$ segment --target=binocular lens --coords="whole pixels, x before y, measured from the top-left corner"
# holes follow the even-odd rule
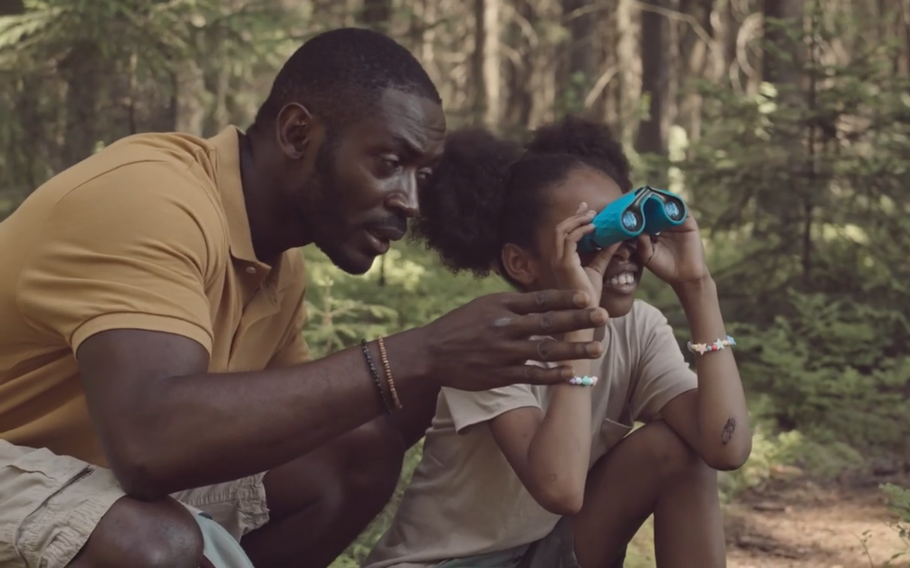
[[[674,220],[678,220],[682,215],[682,211],[678,204],[671,201],[665,204],[665,210],[667,214],[670,218]]]
[[[635,212],[631,211],[627,211],[622,214],[621,222],[624,228],[630,231],[635,231],[640,227],[641,223],[641,219]]]

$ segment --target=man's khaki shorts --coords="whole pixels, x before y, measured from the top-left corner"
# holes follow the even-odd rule
[[[117,500],[125,495],[111,471],[70,457],[56,455],[46,449],[35,449],[15,446],[0,439],[0,566],[7,568],[65,568],[83,546],[102,517]],[[264,473],[239,480],[177,493],[172,496],[185,505],[197,518],[205,538],[206,556],[215,566],[220,567],[233,549],[240,550],[236,544],[242,536],[266,524],[268,517],[265,491],[262,481]],[[217,525],[199,519],[199,511],[208,515]],[[223,542],[226,538],[225,531],[233,538],[233,542]]]

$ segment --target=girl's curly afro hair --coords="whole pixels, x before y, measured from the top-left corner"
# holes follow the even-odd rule
[[[501,272],[500,257],[503,244],[513,243],[526,247],[533,247],[533,234],[545,204],[545,191],[562,183],[574,169],[581,167],[593,168],[609,176],[625,191],[631,190],[630,164],[622,148],[605,125],[570,115],[560,122],[539,127],[524,148],[515,143],[500,139],[482,128],[464,128],[447,136],[444,158],[419,193],[420,213],[413,226],[413,236],[437,252],[445,265],[454,272],[469,271],[482,278],[492,271]]]

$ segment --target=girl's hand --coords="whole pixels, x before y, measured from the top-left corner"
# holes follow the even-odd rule
[[[582,265],[577,249],[578,243],[583,236],[594,231],[594,227],[591,223],[595,215],[594,211],[588,209],[586,203],[581,203],[576,213],[556,226],[555,231],[555,254],[552,260],[552,265],[558,286],[563,289],[576,289],[589,292],[593,307],[600,304],[604,273],[619,244],[613,245],[598,252],[587,266]]]
[[[696,221],[691,213],[682,224],[662,232],[656,238],[643,233],[638,239],[638,250],[641,260],[647,268],[659,278],[674,287],[704,280],[710,275],[706,265],[704,248]]]

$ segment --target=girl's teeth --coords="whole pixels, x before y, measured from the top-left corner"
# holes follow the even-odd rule
[[[634,283],[634,276],[630,273],[624,273],[613,277],[607,282],[612,286],[630,285]]]

